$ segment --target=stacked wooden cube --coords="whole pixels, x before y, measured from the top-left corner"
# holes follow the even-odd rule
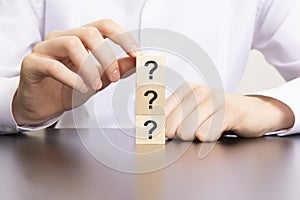
[[[165,56],[138,56],[136,60],[136,125],[136,144],[165,144],[165,74]]]

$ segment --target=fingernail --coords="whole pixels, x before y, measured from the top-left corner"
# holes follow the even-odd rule
[[[100,78],[101,77],[97,77],[94,83],[94,88],[95,90],[99,90],[102,86],[102,82]]]
[[[83,93],[87,93],[89,89],[88,88],[88,87],[84,82],[81,87],[81,92]]]
[[[115,69],[112,74],[111,78],[113,82],[114,82],[120,79],[120,73],[118,69]]]

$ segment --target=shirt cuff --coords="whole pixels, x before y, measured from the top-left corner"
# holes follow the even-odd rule
[[[290,135],[300,133],[300,97],[298,89],[299,91],[300,79],[300,78],[298,78],[281,85],[280,87],[268,90],[257,92],[253,94],[246,94],[249,95],[259,95],[273,98],[278,100],[282,102],[288,106],[292,111],[294,115],[295,119],[294,125],[290,129],[274,131],[274,132],[267,133],[264,135],[278,134],[276,135],[283,136]]]
[[[36,125],[32,126],[28,125],[20,126],[16,125],[16,129],[18,132],[29,131],[35,131],[44,129],[54,124],[58,121],[60,120],[61,116],[56,117],[52,118],[51,119],[41,124]]]
[[[19,79],[19,77],[14,77],[12,78],[4,78],[0,79],[0,85],[4,85],[6,86],[1,89],[0,96],[0,112],[1,110],[0,119],[0,134],[7,134],[20,132],[25,131],[34,131],[44,129],[52,125],[59,120],[61,116],[56,117],[49,120],[48,121],[38,125],[32,126],[26,125],[22,126],[18,126],[14,118],[12,110],[12,103],[14,95],[18,87]]]
[[[19,78],[20,77],[16,77],[12,78],[2,78],[0,79],[0,83],[1,85],[5,85],[5,87],[2,87],[0,94],[0,108],[1,112],[0,119],[0,133],[4,133],[4,134],[17,132],[17,125],[13,117],[12,110],[12,101],[16,90],[18,86]]]

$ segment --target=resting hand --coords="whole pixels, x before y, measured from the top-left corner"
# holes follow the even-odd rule
[[[184,140],[193,140],[195,137],[201,141],[215,141],[226,131],[232,131],[243,137],[258,137],[262,136],[266,133],[278,130],[287,129],[293,126],[294,122],[294,115],[288,106],[281,102],[275,99],[263,96],[246,96],[228,93],[222,91],[211,89],[204,86],[186,83],[182,85],[167,99],[166,106],[166,137],[171,138],[177,136]],[[212,126],[221,128],[218,129],[214,128],[209,131]]]

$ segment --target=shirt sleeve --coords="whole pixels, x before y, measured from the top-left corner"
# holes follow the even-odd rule
[[[295,122],[293,127],[288,130],[281,130],[276,134],[285,135],[300,133],[300,91],[299,93],[300,85],[300,48],[300,0],[289,0],[285,1],[277,0],[265,0],[263,4],[258,18],[257,27],[253,42],[253,48],[262,52],[268,62],[274,66],[285,79],[287,82],[279,87],[256,93],[257,94],[274,98],[286,104],[292,111],[295,117]]]
[[[18,77],[14,77],[12,78],[0,78],[0,85],[5,86],[6,87],[2,87],[0,95],[0,108],[1,112],[0,119],[0,133],[9,133],[16,132],[16,124],[12,114],[11,105],[12,99],[18,85]],[[1,71],[2,69],[4,67],[1,67]]]
[[[12,112],[12,101],[16,90],[18,86],[20,67],[23,59],[29,52],[30,54],[33,45],[41,40],[44,34],[43,32],[44,0],[34,0],[22,1],[12,0],[10,1],[4,1],[0,3],[0,71],[0,83],[1,87],[0,94],[0,134],[4,134],[27,130],[34,130],[44,128],[54,123],[58,118],[53,119],[44,124],[35,127],[25,126],[19,127],[14,119]]]

